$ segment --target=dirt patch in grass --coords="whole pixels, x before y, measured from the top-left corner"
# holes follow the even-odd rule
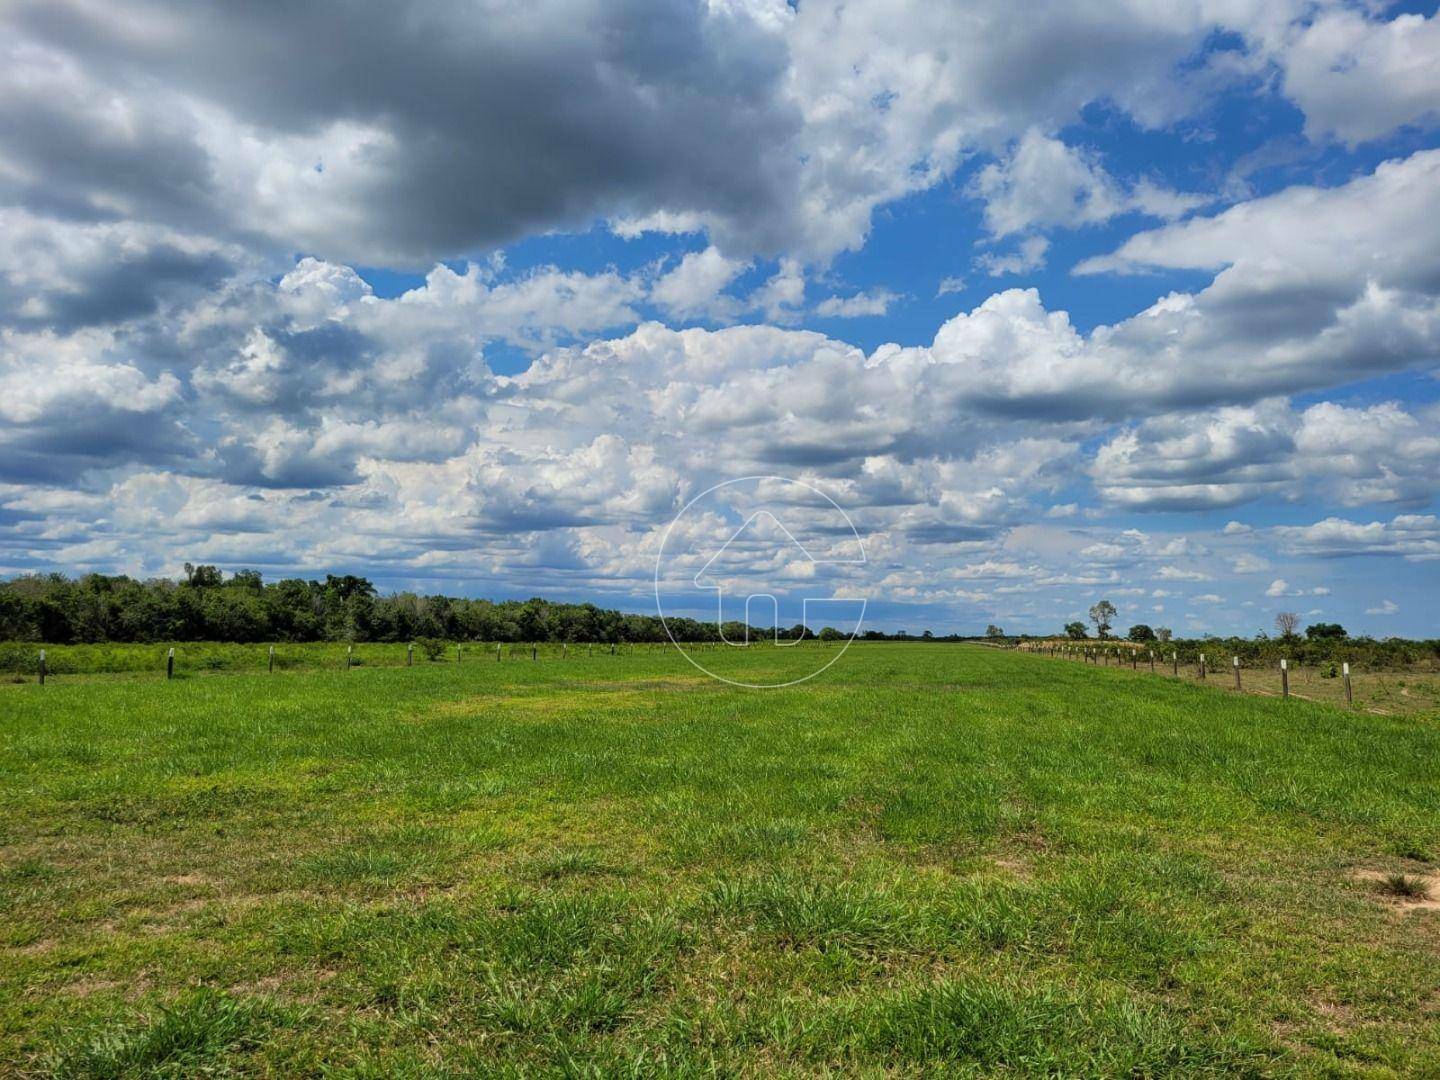
[[[1032,866],[1024,859],[1009,855],[995,856],[992,860],[994,867],[1007,875],[1023,881],[1033,880],[1034,874]]]
[[[1402,911],[1431,911],[1440,910],[1440,884],[1433,876],[1405,871],[1386,870],[1371,868],[1357,868],[1351,872],[1351,878],[1368,886],[1372,895],[1388,905]]]
[[[1347,1005],[1331,1001],[1322,1000],[1314,1003],[1314,1010],[1321,1022],[1332,1032],[1338,1035],[1347,1034],[1355,1029],[1359,1022],[1353,1008]]]

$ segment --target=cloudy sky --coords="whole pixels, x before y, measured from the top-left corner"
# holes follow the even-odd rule
[[[280,575],[351,571],[390,586],[489,596],[548,595],[646,609],[660,532],[692,495],[727,477],[774,473],[815,484],[851,512],[869,553],[872,624],[893,628],[1053,630],[1105,594],[1129,622],[1253,634],[1283,609],[1374,633],[1440,636],[1440,23],[1433,4],[1312,0],[968,1],[442,0],[377,6],[7,0],[0,16],[0,574],[56,569],[173,574],[185,560]]]

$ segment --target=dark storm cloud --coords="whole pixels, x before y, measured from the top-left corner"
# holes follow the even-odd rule
[[[44,423],[24,426],[10,425],[0,430],[0,481],[73,486],[89,470],[136,464],[196,471],[202,445],[174,416],[136,413],[99,407],[48,417]]]
[[[0,273],[0,321],[26,329],[48,328],[65,333],[87,326],[116,324],[154,314],[165,299],[193,298],[221,284],[235,270],[234,264],[216,252],[190,252],[163,243],[135,256],[120,256],[75,267],[66,280],[51,288],[25,287],[10,274]],[[28,305],[37,305],[37,313],[31,314]]]
[[[334,123],[362,125],[387,136],[365,150],[364,169],[333,180],[351,208],[344,234],[306,236],[319,252],[347,258],[386,256],[416,262],[502,243],[538,228],[587,224],[596,217],[667,209],[747,217],[752,241],[775,248],[781,238],[766,214],[793,188],[794,154],[784,149],[799,126],[798,115],[778,101],[788,57],[782,39],[743,14],[708,14],[703,4],[670,0],[629,0],[617,5],[551,3],[506,6],[465,3],[394,3],[368,8],[361,19],[350,5],[320,2],[260,6],[213,3],[129,4],[126,11],[49,2],[19,6],[10,17],[22,33],[76,61],[90,78],[128,103],[123,136],[80,100],[12,101],[0,126],[0,144],[46,184],[13,193],[31,202],[46,199],[99,214],[116,202],[190,220],[203,210],[234,227],[265,229],[215,194],[212,164],[167,104],[186,98],[213,104],[262,136],[312,137]],[[136,25],[163,27],[163,33],[135,32]]]

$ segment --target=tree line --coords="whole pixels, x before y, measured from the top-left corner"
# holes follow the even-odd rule
[[[257,571],[241,570],[227,576],[214,566],[186,564],[184,580],[130,578],[124,575],[89,574],[73,578],[62,574],[24,575],[0,583],[0,641],[58,644],[140,643],[212,641],[239,643],[336,641],[395,642],[429,640],[506,642],[651,643],[675,639],[699,642],[720,640],[717,625],[686,618],[668,618],[669,628],[658,617],[602,608],[590,603],[558,603],[541,598],[497,601],[400,592],[382,596],[370,580],[355,575],[326,575],[322,581],[293,578],[266,583]],[[843,640],[847,635],[828,626],[817,631],[799,624],[778,632],[786,640]],[[737,620],[723,625],[725,640],[746,641],[747,627]],[[775,629],[750,627],[749,640],[775,637]],[[885,639],[890,636],[872,631],[865,637]]]
[[[1440,640],[1377,639],[1366,636],[1352,637],[1340,623],[1314,622],[1301,631],[1299,614],[1285,611],[1275,616],[1275,635],[1262,630],[1252,637],[1206,635],[1200,638],[1176,638],[1169,627],[1132,624],[1121,639],[1111,633],[1119,611],[1110,601],[1102,599],[1090,608],[1088,613],[1096,635],[1092,640],[1088,624],[1078,620],[1064,624],[1062,636],[1071,641],[1127,641],[1131,643],[1164,645],[1185,659],[1207,649],[1229,656],[1239,656],[1243,663],[1270,662],[1284,657],[1301,664],[1333,663],[1344,660],[1361,661],[1376,667],[1403,667],[1418,663],[1440,661]],[[1027,634],[1019,640],[1036,640]]]

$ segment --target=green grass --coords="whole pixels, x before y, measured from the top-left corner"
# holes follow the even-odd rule
[[[0,1075],[100,1077],[321,1074],[342,1076],[589,1075],[1416,1075],[1440,1073],[1440,910],[1423,900],[1440,856],[1440,728],[1433,714],[1386,718],[970,646],[856,645],[821,678],[781,691],[746,691],[707,679],[671,651],[581,656],[541,663],[420,664],[157,680],[65,680],[0,688]],[[811,661],[796,650],[714,651],[706,662],[763,679]],[[1393,875],[1420,883],[1402,892],[1375,885]]]
[[[175,649],[174,676],[180,678],[219,673],[261,672],[270,670],[270,645],[262,643],[188,642],[169,644],[114,643],[62,645],[0,641],[0,679],[10,682],[34,681],[38,675],[40,650],[45,650],[47,670],[52,680],[120,675],[163,680],[166,674],[168,648]],[[414,644],[412,654],[405,643],[362,643],[326,642],[277,643],[273,646],[275,671],[322,669],[345,670],[348,661],[351,667],[420,665],[438,663],[471,665],[496,662],[497,648],[502,662],[569,659],[607,655],[611,646],[582,644],[456,643],[436,643],[440,653],[428,658],[424,643]],[[629,654],[639,651],[659,651],[660,645],[616,645],[617,650]]]

